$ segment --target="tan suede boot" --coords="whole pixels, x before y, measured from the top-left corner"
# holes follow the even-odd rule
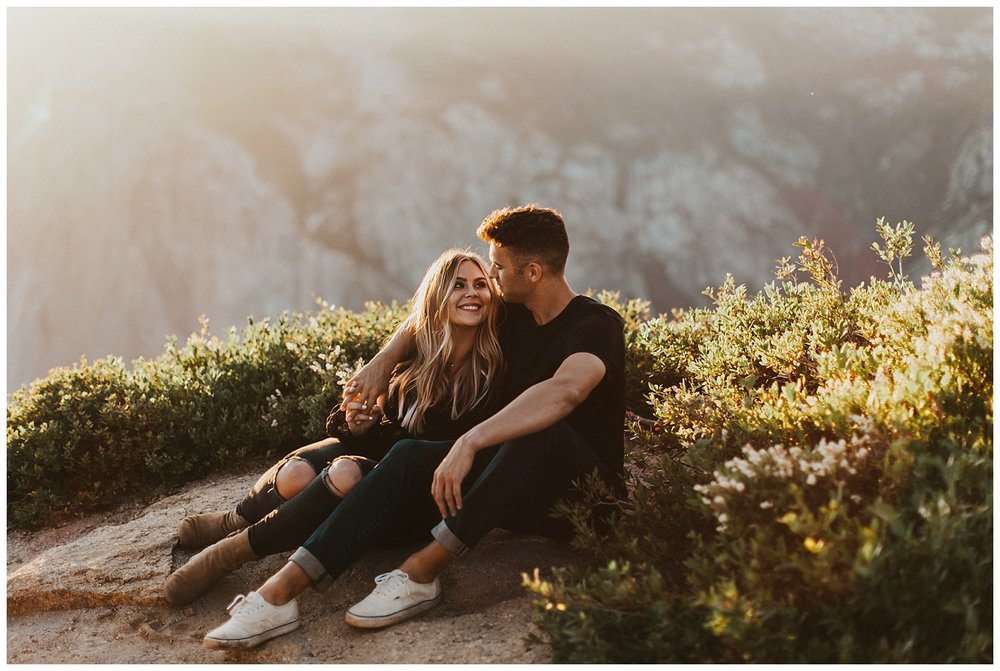
[[[207,546],[220,540],[234,532],[249,526],[249,522],[239,515],[236,510],[225,512],[217,512],[193,515],[185,517],[180,523],[177,530],[178,541],[181,546],[198,548]]]
[[[183,605],[195,599],[212,585],[229,573],[241,567],[243,564],[258,558],[251,549],[247,530],[241,531],[206,548],[194,556],[183,566],[170,575],[165,584],[165,597],[169,604],[176,605]]]

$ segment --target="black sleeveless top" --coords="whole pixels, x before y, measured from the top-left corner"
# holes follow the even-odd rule
[[[352,434],[347,424],[344,412],[337,405],[330,413],[326,421],[327,436],[336,438],[345,445],[357,448],[362,457],[381,458],[397,441],[412,438],[435,441],[442,440],[455,440],[470,429],[493,415],[501,407],[500,396],[495,390],[501,383],[496,379],[486,397],[457,419],[451,418],[451,398],[446,398],[427,409],[424,416],[424,426],[419,434],[407,431],[399,422],[400,413],[395,394],[387,397],[383,418],[362,435],[356,436]]]

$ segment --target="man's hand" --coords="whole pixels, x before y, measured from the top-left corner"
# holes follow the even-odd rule
[[[394,365],[389,365],[377,356],[365,365],[350,379],[344,389],[343,399],[340,407],[346,414],[352,401],[370,407],[375,403],[377,399],[388,391],[389,381]]]
[[[346,413],[348,404],[353,401],[367,403],[369,407],[381,396],[387,393],[392,372],[396,366],[412,356],[414,336],[406,321],[396,331],[385,346],[364,366],[351,378],[345,386],[343,399],[340,407]]]
[[[434,472],[431,493],[443,518],[456,515],[462,506],[461,489],[462,482],[471,469],[476,451],[471,445],[465,434],[458,439]]]

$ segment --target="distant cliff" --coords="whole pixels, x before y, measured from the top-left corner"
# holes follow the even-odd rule
[[[534,200],[561,209],[569,222],[572,247],[570,279],[575,289],[610,288],[652,300],[657,311],[704,302],[699,292],[730,274],[758,288],[798,235],[823,237],[836,254],[845,283],[853,284],[875,271],[868,250],[876,217],[915,220],[920,230],[969,250],[992,225],[992,10],[899,9],[598,9],[10,10],[8,20],[8,390],[80,357],[155,355],[167,334],[192,332],[202,312],[219,328],[283,310],[310,308],[312,294],[354,308],[367,299],[406,299],[429,261],[445,246],[476,245],[475,226],[494,207]]]

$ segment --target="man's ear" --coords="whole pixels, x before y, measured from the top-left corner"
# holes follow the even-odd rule
[[[538,263],[533,261],[527,263],[525,266],[524,271],[526,278],[531,282],[537,282],[541,280],[543,276],[543,267]]]

